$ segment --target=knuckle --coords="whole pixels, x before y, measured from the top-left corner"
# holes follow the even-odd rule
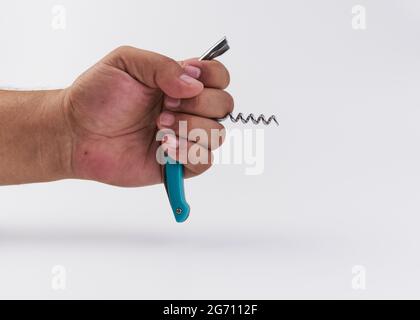
[[[226,109],[226,113],[225,115],[232,112],[234,109],[234,100],[233,96],[229,93],[225,91],[224,92],[224,96]]]
[[[173,59],[166,56],[161,55],[159,58],[159,63],[162,69],[169,68],[173,66],[173,65],[177,65],[178,67],[178,63]]]
[[[196,174],[200,174],[204,172],[210,168],[212,166],[213,162],[213,156],[211,150],[208,149],[198,145],[197,145],[196,149],[194,149],[192,153],[190,149],[190,151],[188,155],[187,167]]]
[[[222,128],[220,130],[219,143],[219,147],[225,142],[226,136],[226,130],[224,126],[222,124],[221,126]]]
[[[123,45],[118,47],[114,50],[114,53],[118,55],[122,55],[134,49],[132,46],[127,45]]]
[[[200,106],[204,103],[203,98],[203,94],[200,94],[192,98],[191,99],[192,103],[192,107],[193,109],[197,109],[201,107]]]
[[[210,66],[212,67],[214,76],[217,76],[218,81],[221,89],[224,89],[228,87],[230,83],[230,74],[227,68],[221,62],[216,60],[212,60]]]
[[[149,72],[153,75],[153,83],[155,83],[157,87],[164,89],[165,93],[173,97],[179,97],[180,93],[182,90],[182,84],[178,81],[173,81],[173,77],[179,73],[181,73],[181,68],[179,64],[175,60],[170,58],[166,56],[155,53],[155,55],[151,59],[153,63],[152,64],[153,72]]]
[[[210,137],[210,148],[211,150],[215,150],[219,148],[224,142],[226,137],[226,130],[224,126],[219,123],[218,123],[217,127],[213,128]]]
[[[128,46],[124,45],[116,48],[109,53],[104,57],[102,61],[106,64],[115,66],[119,68],[125,69],[126,65],[127,56],[129,56],[129,52],[135,48]]]
[[[225,88],[229,86],[231,79],[230,74],[228,70],[223,64],[219,62],[219,66],[220,72],[222,75],[222,87]]]
[[[229,86],[231,79],[229,71],[225,68],[224,67],[225,73],[225,79],[224,88],[227,88]]]

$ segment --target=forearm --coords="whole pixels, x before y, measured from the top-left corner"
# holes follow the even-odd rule
[[[70,177],[71,169],[71,139],[62,106],[64,92],[60,90],[23,92],[19,91],[0,91],[0,185],[3,185],[52,181]]]

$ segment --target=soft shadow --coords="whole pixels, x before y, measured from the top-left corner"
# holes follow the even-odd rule
[[[273,242],[262,234],[239,233],[234,231],[230,232],[214,230],[203,231],[191,233],[179,232],[168,233],[161,230],[151,231],[140,230],[102,229],[98,229],[56,228],[52,229],[44,228],[26,228],[11,227],[0,229],[0,247],[7,244],[18,245],[37,245],[60,246],[118,246],[125,247],[129,246],[149,248],[152,247],[181,247],[218,249],[227,248],[231,248],[244,249],[256,246],[260,247]]]

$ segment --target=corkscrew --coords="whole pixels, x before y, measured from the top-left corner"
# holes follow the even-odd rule
[[[190,207],[185,199],[184,184],[184,169],[183,165],[166,155],[165,158],[165,164],[163,169],[164,183],[171,207],[177,222],[181,223],[187,220],[190,212]],[[262,114],[257,117],[252,113],[246,116],[242,113],[240,113],[236,116],[229,114],[223,118],[217,121],[223,121],[229,118],[232,122],[236,123],[240,121],[245,124],[251,122],[256,125],[261,123],[265,125],[269,125],[272,123],[279,124],[275,116],[273,115],[267,118]],[[211,60],[223,54],[230,49],[226,37],[224,37],[202,55],[198,60]]]
[[[232,114],[228,114],[225,118],[219,119],[219,121],[223,121],[229,118],[232,122],[236,123],[240,121],[245,124],[249,123],[250,121],[254,124],[256,125],[262,123],[265,125],[270,125],[272,121],[273,122],[278,126],[279,124],[275,116],[274,115],[270,116],[267,120],[266,117],[262,114],[261,114],[257,117],[255,117],[253,113],[249,114],[250,115],[246,116],[245,117],[243,113],[239,113],[236,117]]]

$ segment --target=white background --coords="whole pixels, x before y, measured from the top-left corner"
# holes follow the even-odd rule
[[[136,1],[70,0],[55,1],[5,0],[0,3],[0,86],[16,88],[58,88],[68,86],[82,72],[115,47],[126,44],[157,51],[178,59],[199,55],[225,34],[233,49],[221,59],[229,68],[232,76],[230,91],[235,98],[237,111],[277,115],[281,126],[265,128],[265,173],[257,176],[245,176],[245,165],[219,165],[201,177],[186,182],[186,192],[193,210],[187,224],[179,225],[174,222],[163,186],[138,189],[121,189],[92,182],[70,181],[0,188],[0,298],[141,298],[146,299],[257,298],[420,298],[420,260],[419,256],[420,192],[420,96],[420,2],[416,0],[221,1],[165,0]],[[51,9],[56,4],[65,5],[68,25],[65,30],[53,30]],[[366,5],[367,30],[352,30],[352,7],[358,4]],[[63,265],[67,272],[66,290],[53,290],[52,267]],[[366,267],[366,290],[354,290],[352,269],[356,264]]]

